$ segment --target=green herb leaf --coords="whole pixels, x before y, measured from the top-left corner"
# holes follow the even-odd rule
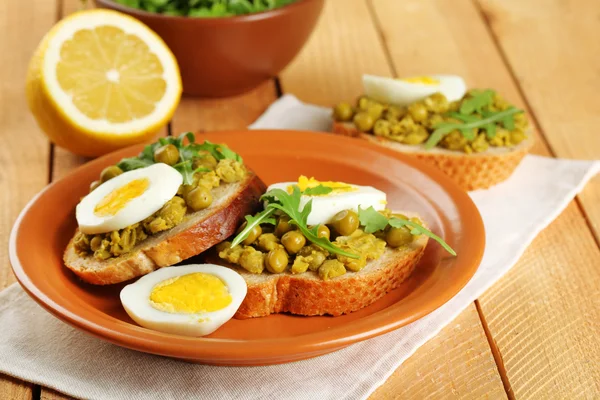
[[[494,123],[490,123],[488,124],[487,124],[482,127],[486,132],[486,137],[489,139],[491,139],[495,137],[496,133],[496,124]]]
[[[454,130],[459,128],[463,124],[458,123],[439,123],[433,128],[435,128],[425,143],[425,148],[430,149],[434,147],[448,134]]]
[[[331,243],[328,239],[322,237],[318,237],[317,231],[319,227],[308,228],[307,223],[308,216],[312,208],[312,199],[308,201],[300,211],[300,203],[302,194],[298,186],[294,185],[292,195],[281,189],[272,189],[262,196],[260,200],[269,199],[275,199],[275,201],[270,202],[266,205],[265,210],[270,209],[276,209],[281,211],[287,215],[290,219],[290,223],[297,226],[306,239],[332,253],[341,255],[356,259],[360,257],[358,255],[344,251]]]
[[[385,229],[388,224],[388,219],[383,215],[377,211],[371,206],[366,209],[361,209],[359,205],[358,212],[359,220],[361,226],[364,226],[364,231],[367,233],[372,233],[381,230]]]
[[[433,233],[422,226],[412,221],[395,217],[389,218],[389,225],[393,227],[399,228],[405,226],[410,226],[412,235],[422,234],[431,238],[436,241],[449,253],[454,256],[458,254],[441,238]]]
[[[472,122],[474,122],[479,120],[482,119],[475,115],[465,115],[455,112],[451,112],[447,115],[451,117],[467,123]]]
[[[136,157],[132,157],[130,158],[125,158],[120,161],[117,165],[121,170],[125,171],[129,171],[150,166],[155,162],[148,160]]]
[[[469,115],[475,112],[480,112],[485,107],[493,104],[493,99],[496,92],[488,88],[487,90],[479,91],[474,90],[470,92],[470,97],[462,101],[460,109],[460,114]]]
[[[436,125],[434,130],[425,143],[425,148],[430,149],[436,146],[443,138],[445,136],[454,130],[458,130],[467,138],[472,137],[474,140],[474,133],[473,129],[484,127],[489,124],[498,122],[502,122],[509,117],[511,118],[515,114],[523,111],[514,107],[511,107],[503,111],[495,112],[488,112],[485,117],[476,121],[465,123],[443,122]]]
[[[330,193],[334,190],[332,188],[324,186],[320,183],[318,186],[311,188],[307,188],[301,193],[308,196],[312,196],[325,195]]]
[[[231,159],[236,161],[243,162],[243,159],[238,154],[234,152],[226,146],[219,144],[215,144],[205,140],[203,144],[199,145],[194,145],[193,148],[197,151],[206,151],[210,153],[217,161],[224,159]]]
[[[198,172],[208,172],[211,170],[203,167],[193,169],[193,159],[202,157],[204,155],[199,151],[207,151],[214,156],[218,160],[228,158],[243,162],[240,156],[225,146],[220,144],[214,144],[207,141],[201,145],[195,143],[195,135],[191,132],[185,132],[176,137],[165,137],[159,138],[157,142],[145,146],[141,153],[136,157],[124,158],[117,164],[123,171],[127,171],[147,167],[154,164],[154,154],[157,149],[166,145],[173,145],[179,150],[179,162],[172,167],[180,172],[183,178],[183,183],[187,185],[192,184],[194,174]]]
[[[233,247],[239,244],[246,239],[254,227],[263,223],[267,223],[275,225],[275,220],[272,216],[276,210],[272,208],[270,209],[266,209],[259,213],[254,216],[249,216],[249,215],[245,217],[247,222],[246,226],[234,239],[231,246]]]

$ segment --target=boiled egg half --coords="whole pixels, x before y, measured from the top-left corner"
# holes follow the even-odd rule
[[[414,77],[398,79],[371,75],[363,75],[363,82],[364,92],[366,96],[379,102],[403,106],[419,101],[437,92],[441,93],[450,101],[460,100],[465,95],[466,89],[466,85],[464,81],[461,77],[452,75],[437,75]]]
[[[182,176],[177,170],[163,163],[157,163],[148,167],[125,172],[105,182],[83,198],[76,208],[76,217],[80,231],[86,234],[98,234],[121,229],[141,221],[158,211],[164,204],[175,196],[183,180]]]
[[[175,267],[165,267],[144,276],[135,282],[123,288],[120,294],[122,304],[128,315],[142,327],[166,333],[197,337],[210,334],[232,318],[246,296],[247,288],[245,280],[236,272],[228,268],[212,264],[198,264]]]
[[[344,182],[320,181],[312,177],[300,176],[297,182],[283,182],[270,185],[267,191],[277,188],[291,193],[294,185],[298,187],[302,193],[308,188],[314,188],[321,185],[321,186],[332,189],[329,193],[320,195],[309,195],[303,194],[300,203],[301,210],[308,201],[312,200],[312,208],[307,221],[308,225],[328,224],[338,212],[345,210],[353,210],[358,211],[359,206],[363,209],[371,207],[378,211],[385,209],[387,202],[385,193],[370,186],[363,186],[345,183]]]

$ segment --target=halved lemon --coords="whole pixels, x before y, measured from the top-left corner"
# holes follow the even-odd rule
[[[178,66],[175,58],[162,39],[146,26],[134,18],[110,10],[91,10],[78,12],[62,20],[49,31],[38,47],[29,65],[26,88],[28,103],[41,128],[54,143],[78,154],[88,156],[97,156],[129,145],[146,141],[154,137],[157,131],[170,120],[179,102],[181,95],[181,80]]]

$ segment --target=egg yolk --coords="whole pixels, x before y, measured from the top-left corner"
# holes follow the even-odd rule
[[[308,178],[303,175],[298,178],[297,185],[301,191],[305,191],[308,188],[312,188],[316,187],[320,185],[326,187],[333,189],[331,193],[348,192],[358,190],[351,185],[342,182],[326,181],[320,181],[315,179],[314,177]],[[292,193],[292,187],[288,188],[288,192]]]
[[[217,277],[213,275],[204,273],[193,273],[176,277],[164,281],[156,285],[152,290],[150,297],[150,303],[157,310],[173,313],[188,313],[213,312],[224,308],[232,302],[232,298],[226,285]]]
[[[96,206],[94,210],[94,214],[100,217],[107,216],[113,216],[127,205],[132,200],[142,195],[146,191],[149,186],[150,181],[146,178],[139,179],[133,180],[126,184],[114,190],[105,196]]]
[[[440,81],[431,77],[425,76],[420,76],[418,77],[404,78],[400,80],[410,83],[413,83],[427,85],[439,85]]]

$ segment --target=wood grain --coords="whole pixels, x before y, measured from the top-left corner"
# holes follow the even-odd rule
[[[395,61],[393,66],[388,65],[385,48],[381,41],[377,21],[370,18],[372,13],[368,2],[329,0],[316,30],[300,56],[280,77],[282,91],[295,94],[307,102],[325,105],[331,105],[338,101],[354,99],[362,93],[361,75],[366,72],[382,75],[393,75],[394,69],[402,70],[404,63]],[[394,373],[373,395],[373,399],[393,397],[408,398],[443,398],[447,396],[477,398],[483,388],[494,397],[506,395],[484,332],[479,322],[475,306],[471,305],[457,321],[438,335],[434,340],[421,348]],[[411,44],[415,40],[419,40],[419,29],[402,30],[397,27],[409,22],[416,27],[430,22],[433,14],[441,18],[445,10],[437,8],[436,4],[419,0],[398,2],[392,0],[373,4],[377,16],[386,15],[382,33],[386,43],[396,57],[406,51],[408,57],[415,54],[424,43]],[[431,60],[411,57],[412,62],[418,64],[408,74],[425,70],[433,72]],[[407,14],[404,10],[413,7],[421,7],[421,3],[430,5],[419,12]],[[434,46],[439,37],[433,36],[426,41]],[[343,19],[339,14],[342,8],[344,13]],[[442,30],[439,34],[448,34]],[[427,372],[435,370],[439,373]]]
[[[371,18],[368,5],[365,0],[327,0],[320,20],[308,43],[297,58],[280,74],[281,88],[284,93],[292,93],[302,100],[321,105],[329,106],[343,100],[353,99],[360,94],[362,74],[367,73],[384,76],[391,76],[392,70],[386,59],[376,27]]]
[[[522,258],[518,265],[480,299],[481,304],[494,338],[500,348],[513,390],[518,399],[558,398],[568,399],[600,397],[600,343],[597,336],[600,331],[600,252],[592,236],[588,231],[576,205],[572,202],[565,212],[547,229],[540,234]]]
[[[591,344],[589,338],[598,337],[599,325],[589,321],[600,321],[597,298],[599,293],[598,250],[584,219],[573,202],[567,211],[534,242],[523,259],[507,277],[485,294],[480,301],[492,334],[504,359],[508,380],[517,398],[574,398],[582,396],[597,397],[600,393],[597,386],[600,355],[600,346]],[[374,0],[374,5],[392,59],[399,74],[418,74],[420,65],[429,66],[433,62],[432,55],[443,55],[437,58],[436,67],[441,72],[456,73],[465,77],[470,85],[498,88],[508,98],[521,107],[531,102],[522,98],[517,85],[499,53],[493,50],[495,43],[476,7],[470,1],[406,1],[402,3],[411,14],[398,19],[400,3],[389,0]],[[536,58],[534,49],[540,42],[549,43],[554,41],[531,38],[520,30],[514,41],[529,42],[530,51],[520,55],[522,62]],[[546,131],[546,114],[551,125],[560,115],[539,113],[535,110],[528,110]],[[427,36],[407,37],[407,32],[418,31],[419,23],[428,22]],[[544,142],[539,140],[534,151],[544,155],[550,154]],[[531,12],[530,17],[546,18],[545,14]],[[503,16],[512,21],[512,14],[507,10]],[[559,75],[547,80],[564,80]],[[588,143],[584,135],[579,143]],[[564,105],[560,99],[555,99],[556,104]],[[448,47],[453,49],[446,53]]]
[[[483,12],[489,22],[491,29],[506,57],[539,122],[552,151],[557,157],[587,159],[600,159],[600,103],[598,99],[600,54],[599,27],[600,3],[596,1],[567,0],[558,2],[550,2],[543,0],[520,1],[516,0],[479,0]],[[579,197],[596,235],[600,242],[600,175],[591,181]]]
[[[189,131],[217,131],[235,129],[244,129],[261,115],[265,111],[269,104],[277,98],[274,81],[267,81],[248,93],[232,97],[219,99],[204,99],[185,96],[182,100],[171,122],[171,131],[174,136],[182,132]]]
[[[34,385],[14,378],[0,373],[0,398],[8,400],[28,400],[32,399],[32,389]]]
[[[40,399],[41,400],[73,400],[74,398],[63,394],[56,391],[52,389],[46,388],[42,388]]]
[[[490,354],[490,349],[477,312],[474,307],[470,307],[439,333],[439,334],[424,345],[399,368],[392,375],[387,382],[373,393],[372,399],[451,399],[470,398],[474,399],[487,398],[492,399],[505,398],[506,396],[496,365]]]
[[[598,271],[592,269],[590,265],[598,265],[594,242],[584,219],[575,204],[571,204],[570,209],[559,219],[566,222],[552,224],[543,234],[554,238],[551,252],[538,240],[530,247],[528,254],[533,263],[526,258],[499,284],[483,296],[481,303],[492,333],[504,358],[509,381],[517,397],[544,398],[561,393],[557,398],[573,398],[583,394],[580,390],[588,390],[588,395],[597,394],[597,366],[590,360],[600,360],[600,347],[586,347],[587,342],[580,338],[595,337],[598,333],[598,325],[590,324],[590,320],[600,320],[593,306],[598,293]],[[501,56],[492,50],[495,44],[477,10],[470,1],[404,2],[406,9],[412,10],[410,17],[398,19],[398,3],[386,0],[375,0],[374,7],[381,22],[392,59],[400,75],[406,68],[406,75],[418,73],[417,66],[431,63],[431,54],[443,54],[445,46],[469,42],[469,46],[454,46],[452,58],[448,55],[438,58],[436,66],[444,72],[457,73],[467,78],[470,85],[499,88],[505,96],[521,106],[526,105],[510,72],[506,67]],[[420,42],[407,37],[405,31],[417,29],[419,21],[429,21],[428,35],[439,40],[424,39]],[[573,282],[587,280],[588,285],[580,286],[579,297],[571,292]],[[535,152],[548,155],[548,150],[542,141],[538,141]],[[526,363],[537,351],[545,354],[533,363]],[[511,340],[513,336],[528,332],[525,340]],[[543,128],[544,117],[534,113]],[[533,302],[537,298],[546,298],[547,302]],[[579,278],[572,280],[566,278],[572,275]],[[537,319],[538,315],[545,315],[546,319]],[[562,309],[556,307],[556,301],[561,304]],[[586,316],[577,320],[574,315]],[[563,387],[562,392],[556,392],[559,386]],[[575,239],[565,242],[564,237]],[[568,354],[560,352],[570,348]],[[579,339],[579,346],[572,345]],[[537,307],[530,308],[532,301]],[[392,24],[391,15],[396,23]]]
[[[0,52],[2,59],[0,66],[0,80],[1,84],[0,99],[0,129],[2,141],[0,148],[0,184],[2,188],[0,196],[0,242],[6,246],[12,225],[20,211],[35,194],[44,187],[48,180],[49,150],[48,143],[30,114],[25,101],[24,85],[28,62],[40,39],[55,21],[56,5],[54,1],[40,0],[31,0],[25,8],[22,2],[12,1],[0,1]],[[10,399],[31,399],[33,386],[0,374],[0,397]],[[9,263],[6,247],[0,253],[0,290],[15,281]]]

